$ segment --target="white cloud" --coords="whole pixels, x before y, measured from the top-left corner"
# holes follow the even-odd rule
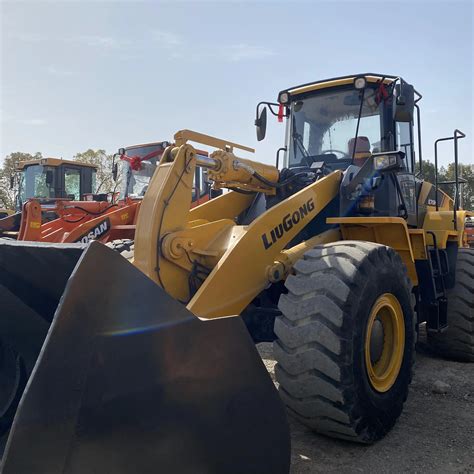
[[[44,125],[48,122],[46,120],[37,118],[34,118],[30,119],[25,119],[19,120],[19,122],[25,125],[38,126]]]
[[[272,50],[268,48],[261,46],[245,44],[246,43],[239,43],[225,48],[225,53],[227,58],[231,61],[253,60],[262,59],[267,57],[274,56],[276,53]]]
[[[162,46],[167,47],[175,47],[183,44],[182,38],[178,35],[171,32],[156,29],[151,32],[152,39],[157,43]]]
[[[50,74],[54,76],[63,77],[65,77],[73,75],[73,72],[69,71],[70,70],[63,69],[53,65],[51,65],[46,68],[46,71]]]
[[[239,43],[241,44],[223,45],[218,47],[199,50],[194,49],[189,56],[190,59],[194,61],[202,61],[208,59],[215,59],[233,62],[248,61],[264,59],[275,55],[276,53],[267,47],[255,45],[251,45],[244,43]]]
[[[71,41],[81,43],[93,47],[97,47],[106,49],[110,49],[117,48],[121,46],[131,43],[127,40],[123,40],[115,38],[110,36],[92,35],[83,35],[76,37],[72,38]]]

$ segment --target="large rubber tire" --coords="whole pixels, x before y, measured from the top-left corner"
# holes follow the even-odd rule
[[[404,265],[398,254],[392,248],[368,242],[344,241],[320,246],[308,252],[294,265],[294,274],[287,277],[286,286],[289,292],[280,297],[279,308],[283,314],[274,321],[277,339],[274,343],[274,353],[277,363],[275,372],[281,396],[291,413],[313,430],[328,436],[366,443],[372,443],[383,437],[394,425],[402,410],[412,376],[415,340],[415,323],[411,285]],[[394,295],[400,304],[400,317],[405,334],[405,341],[400,368],[391,388],[383,392],[376,391],[371,384],[365,360],[365,340],[368,322],[374,302],[387,293]]]
[[[445,357],[461,361],[465,361],[474,362],[474,249],[462,248],[458,250],[456,266],[456,282],[454,288],[447,290],[447,313],[448,329],[442,333],[428,333],[428,341],[432,349],[437,353]]]
[[[130,239],[118,239],[107,243],[106,245],[114,250],[118,252],[125,258],[130,261],[134,260],[133,259],[134,253],[134,241]]]

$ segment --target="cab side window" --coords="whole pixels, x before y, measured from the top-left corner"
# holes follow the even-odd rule
[[[405,155],[404,166],[405,164],[405,170],[411,173],[414,173],[413,166],[413,161],[414,157],[413,155],[412,128],[412,124],[407,122],[396,122],[396,138],[397,150],[402,151]]]
[[[80,193],[80,189],[81,173],[79,169],[73,168],[65,168],[64,182],[65,184],[65,193],[66,197],[74,196],[74,200],[80,200],[81,197]]]

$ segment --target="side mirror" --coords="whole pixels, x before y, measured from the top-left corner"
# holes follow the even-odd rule
[[[48,186],[53,184],[54,180],[54,174],[52,170],[47,170],[46,173],[45,179]]]
[[[12,176],[14,175],[10,176],[10,189],[13,189],[14,187],[14,176]]]
[[[396,85],[395,92],[396,95],[394,103],[394,120],[397,122],[412,122],[414,117],[414,110],[415,100],[414,87],[401,79],[401,83]]]
[[[267,117],[267,110],[265,106],[258,115],[255,121],[256,131],[257,135],[257,139],[258,141],[262,141],[265,137],[266,133]]]
[[[117,180],[118,172],[118,163],[114,162],[112,166],[112,177],[114,182],[118,181]]]

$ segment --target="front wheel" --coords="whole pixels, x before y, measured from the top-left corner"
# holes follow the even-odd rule
[[[276,375],[281,395],[289,410],[303,423],[315,431],[330,436],[365,443],[371,443],[383,437],[393,426],[401,413],[411,379],[414,354],[415,330],[411,286],[405,267],[397,253],[391,248],[375,243],[345,241],[320,246],[308,252],[294,266],[295,274],[288,277],[286,284],[289,294],[281,295],[279,305],[282,315],[276,319],[274,351],[277,362]]]

